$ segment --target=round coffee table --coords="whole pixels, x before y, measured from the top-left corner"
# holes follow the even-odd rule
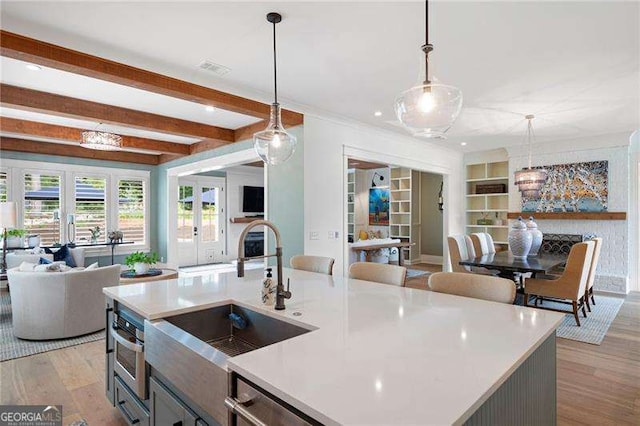
[[[154,268],[162,271],[161,275],[151,276],[138,277],[126,278],[120,277],[120,284],[133,284],[138,283],[155,281],[173,279],[178,278],[178,273],[176,270],[168,268]],[[123,271],[128,269],[126,267]]]

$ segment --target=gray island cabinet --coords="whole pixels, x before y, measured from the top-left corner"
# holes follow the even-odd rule
[[[556,355],[555,332],[564,315],[551,312],[345,278],[284,269],[285,280],[290,278],[292,295],[284,312],[262,305],[260,298],[261,271],[247,271],[245,278],[222,274],[105,288],[107,332],[106,347],[106,395],[130,425],[231,425],[444,424],[469,425],[515,424],[556,425]]]

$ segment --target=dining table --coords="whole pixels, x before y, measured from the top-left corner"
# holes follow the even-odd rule
[[[460,261],[460,265],[475,267],[483,267],[490,270],[495,270],[499,271],[499,276],[513,280],[515,273],[531,273],[533,278],[538,274],[548,274],[565,264],[567,259],[567,255],[541,253],[535,256],[530,256],[524,259],[516,257],[509,251],[502,251]]]

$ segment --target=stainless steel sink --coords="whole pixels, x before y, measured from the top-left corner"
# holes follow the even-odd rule
[[[231,304],[223,306],[166,318],[166,321],[231,357],[297,336],[311,331],[284,321],[276,319],[240,306]],[[241,329],[234,326],[229,318],[230,313],[235,313],[246,320],[246,327]]]
[[[145,359],[153,368],[204,410],[222,424],[227,424],[228,415],[224,403],[228,388],[227,360],[232,357],[304,334],[311,330],[260,313],[234,304],[226,305],[178,315],[151,322],[145,320]],[[236,327],[228,316],[233,313],[239,315],[247,325],[243,328]]]

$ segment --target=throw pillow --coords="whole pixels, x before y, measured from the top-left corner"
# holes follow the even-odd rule
[[[19,271],[25,272],[29,272],[33,271],[36,264],[28,262],[22,262],[19,267]]]
[[[77,266],[67,246],[68,245],[62,245],[60,249],[54,252],[46,247],[44,252],[48,254],[53,254],[54,261],[64,261],[68,266],[73,267]]]
[[[51,264],[52,262],[52,261],[46,258],[40,257],[39,262],[40,266],[41,265]]]
[[[98,269],[99,267],[98,262],[95,262],[85,268],[84,270],[89,270]]]

